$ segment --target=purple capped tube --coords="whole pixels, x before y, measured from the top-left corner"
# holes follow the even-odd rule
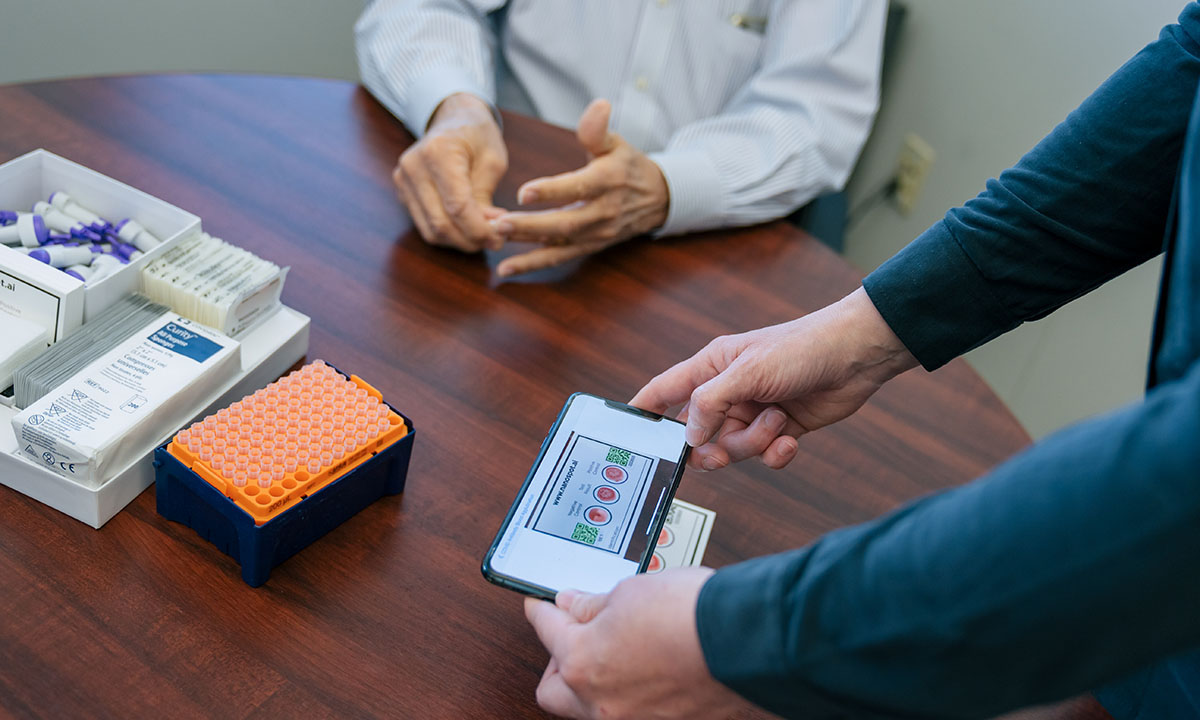
[[[14,224],[7,226],[0,227],[0,244],[11,245],[18,245],[28,248],[36,248],[46,243],[49,238],[49,234],[46,224],[41,216],[32,214],[20,213]]]

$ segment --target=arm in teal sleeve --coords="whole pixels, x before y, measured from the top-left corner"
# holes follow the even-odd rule
[[[970,485],[924,499],[870,523],[831,533],[805,549],[750,561],[718,571],[702,589],[696,612],[704,655],[714,676],[737,692],[775,712],[809,718],[860,716],[980,717],[1085,691],[1200,641],[1200,363],[1181,379],[1154,389],[1143,403],[1064,431],[1035,446]]]
[[[1014,167],[992,180],[978,197],[956,209],[868,277],[863,286],[886,321],[926,369],[932,369],[1022,323],[1040,317],[1161,251],[1165,224],[1189,116],[1200,75],[1200,5],[1191,2],[1174,25],[1122,67]]]

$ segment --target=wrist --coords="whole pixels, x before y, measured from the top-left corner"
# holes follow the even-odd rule
[[[862,286],[835,304],[843,332],[841,334],[847,344],[848,361],[856,370],[880,385],[919,364],[881,315]]]
[[[485,123],[498,124],[491,106],[484,100],[473,94],[465,92],[457,92],[448,96],[441,101],[431,115],[425,132],[431,132],[438,127],[447,127]]]
[[[665,225],[669,216],[670,200],[669,186],[664,175],[658,165],[642,154],[643,161],[649,166],[648,172],[650,176],[653,189],[651,193],[653,200],[649,222],[649,227],[642,232],[653,232]]]

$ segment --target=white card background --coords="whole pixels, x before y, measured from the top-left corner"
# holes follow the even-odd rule
[[[652,560],[646,572],[651,575],[667,568],[697,566],[701,564],[716,515],[714,511],[676,499],[669,510]]]

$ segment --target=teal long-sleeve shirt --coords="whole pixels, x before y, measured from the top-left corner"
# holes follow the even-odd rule
[[[928,370],[1028,320],[1036,319],[1158,253],[1166,252],[1148,389],[1143,402],[1059,432],[966,486],[919,500],[875,521],[830,533],[808,547],[723,568],[702,587],[696,622],[706,660],[715,677],[752,701],[785,716],[812,718],[872,717],[980,717],[1092,690],[1117,718],[1200,717],[1200,226],[1200,114],[1195,110],[1200,72],[1200,5],[1192,2],[1161,36],[1121,68],[1028,155],[869,276],[863,285],[886,321]]]

